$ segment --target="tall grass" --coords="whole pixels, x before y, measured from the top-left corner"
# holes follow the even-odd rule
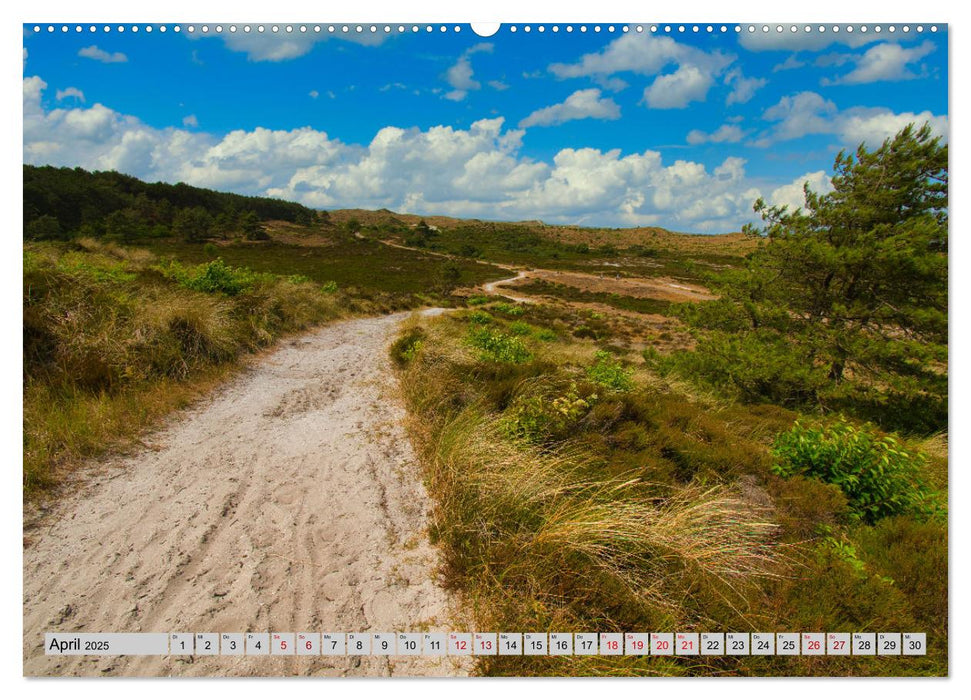
[[[947,573],[946,522],[906,514],[882,518],[874,524],[853,517],[849,493],[811,475],[779,475],[772,449],[800,416],[779,406],[735,404],[684,391],[684,386],[653,376],[645,366],[629,371],[623,353],[605,356],[594,343],[564,338],[550,345],[533,336],[516,336],[533,357],[523,363],[495,362],[468,343],[469,319],[456,316],[408,321],[394,352],[411,418],[410,427],[436,507],[432,531],[444,554],[444,580],[460,589],[479,629],[550,631],[802,631],[906,628],[928,630],[929,653],[904,666],[890,657],[831,657],[822,665],[813,657],[482,657],[476,670],[487,675],[936,675],[947,674]],[[501,335],[515,322],[548,325],[542,309],[529,307],[520,321],[494,317],[482,327]],[[946,488],[946,441],[942,438],[924,445],[942,476],[934,485]]]
[[[704,600],[745,613],[747,592],[759,582],[783,575],[786,559],[770,509],[751,500],[732,484],[652,483],[633,473],[609,475],[591,452],[568,441],[555,447],[530,445],[510,437],[500,417],[488,410],[469,378],[477,372],[503,372],[483,359],[478,371],[467,364],[473,354],[462,343],[461,321],[446,319],[423,330],[421,351],[401,365],[401,386],[413,415],[410,428],[423,459],[428,487],[436,502],[432,534],[444,550],[446,579],[463,590],[480,626],[499,629],[600,631],[642,629],[694,628],[706,618]],[[562,673],[575,661],[527,660],[482,663],[486,673]],[[611,672],[627,662],[610,660],[604,665],[585,665],[583,673]],[[697,600],[685,601],[686,592],[693,590]],[[416,335],[414,322],[403,337]],[[677,665],[662,672],[678,673]]]
[[[74,244],[27,244],[24,253],[24,491],[30,497],[53,485],[81,458],[97,454],[108,446],[129,443],[145,427],[219,379],[243,355],[271,344],[282,335],[346,314],[352,303],[343,294],[326,292],[312,282],[227,267],[219,261],[193,269],[158,261],[149,252],[83,239]]]

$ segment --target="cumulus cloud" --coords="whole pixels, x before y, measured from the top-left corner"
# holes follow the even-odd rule
[[[725,76],[724,83],[732,87],[732,92],[726,97],[726,107],[735,104],[744,104],[751,100],[755,93],[767,84],[768,80],[761,78],[746,78],[740,69],[736,68],[729,71]]]
[[[878,41],[905,41],[909,36],[898,31],[892,35],[886,31],[880,33],[855,31],[851,32],[841,31],[835,32],[828,28],[823,32],[818,32],[815,24],[809,32],[804,31],[804,25],[798,25],[798,32],[789,32],[787,24],[786,31],[776,32],[773,25],[770,32],[762,32],[759,26],[755,32],[743,31],[739,36],[739,43],[742,47],[751,51],[784,51],[788,52],[809,51],[820,51],[836,44],[856,48]]]
[[[471,55],[480,52],[493,52],[493,43],[484,42],[475,45],[466,50],[446,72],[445,80],[453,89],[444,95],[445,98],[454,101],[464,100],[469,91],[481,89],[481,83],[473,79],[473,70],[471,64]]]
[[[198,118],[194,114],[190,114],[183,118],[182,122],[184,126],[194,128],[199,126]]]
[[[849,85],[887,81],[897,81],[913,79],[919,77],[907,67],[908,65],[920,60],[935,50],[935,44],[928,40],[918,46],[906,48],[898,44],[888,43],[879,44],[869,49],[861,56],[851,58],[855,64],[855,68],[845,75],[834,79],[824,79],[822,84],[845,84]]]
[[[479,120],[465,130],[440,125],[425,129],[385,126],[365,145],[346,144],[310,127],[287,130],[254,129],[233,131],[221,137],[174,127],[158,129],[100,104],[70,109],[44,109],[41,99],[47,84],[36,75],[23,80],[24,126],[23,162],[121,171],[152,181],[183,182],[204,187],[292,199],[313,207],[380,207],[423,214],[437,213],[498,219],[541,219],[554,223],[586,223],[600,225],[663,225],[686,231],[732,231],[751,218],[751,203],[760,195],[747,178],[744,160],[730,157],[709,171],[705,165],[687,160],[664,163],[658,151],[624,154],[618,149],[564,148],[547,161],[536,161],[521,154],[524,130],[507,127],[502,117]]]
[[[254,62],[278,62],[296,59],[309,53],[318,42],[334,39],[370,46],[380,45],[390,36],[382,31],[370,32],[367,27],[361,32],[357,32],[348,26],[349,32],[336,31],[330,34],[324,27],[320,33],[309,30],[305,32],[294,31],[289,33],[282,31],[274,33],[268,29],[264,32],[252,31],[223,32],[219,34],[195,32],[182,34],[188,39],[195,40],[210,38],[220,38],[227,49],[246,54],[247,59]]]
[[[806,65],[805,61],[801,60],[795,53],[786,58],[786,60],[779,64],[777,64],[772,68],[772,72],[777,72],[798,69],[803,67]]]
[[[790,183],[776,188],[767,199],[769,204],[780,206],[787,206],[791,211],[805,206],[804,188],[807,183],[811,190],[819,194],[825,194],[833,190],[830,178],[823,170],[807,173],[800,177],[796,178]]]
[[[589,77],[606,89],[618,90],[628,85],[615,74],[626,72],[644,76],[658,76],[644,91],[643,100],[650,108],[682,108],[694,101],[703,101],[716,79],[735,58],[718,51],[708,52],[676,41],[670,37],[647,34],[627,33],[609,43],[602,51],[586,54],[576,63],[554,63],[549,66],[549,72],[561,79]]]
[[[85,98],[83,92],[77,88],[73,87],[69,87],[62,90],[56,90],[56,98],[58,102],[70,97],[76,98],[79,102],[84,102]]]
[[[724,124],[713,132],[709,133],[696,129],[689,132],[686,138],[687,142],[692,145],[698,145],[706,143],[736,143],[742,140],[746,133],[736,124]]]
[[[601,90],[594,88],[577,91],[568,96],[564,102],[545,107],[535,111],[519,122],[519,128],[527,128],[533,126],[549,126],[563,123],[567,121],[589,118],[608,120],[617,120],[620,116],[620,108],[611,98],[601,98]]]
[[[94,45],[82,48],[78,52],[78,56],[87,58],[104,63],[120,63],[127,62],[128,58],[124,53],[118,52],[111,53],[101,49]]]
[[[853,148],[864,142],[871,148],[877,147],[887,138],[892,136],[909,123],[921,125],[925,122],[929,124],[934,134],[948,137],[948,117],[944,115],[935,115],[929,111],[896,113],[886,108],[853,107],[845,110],[839,110],[834,103],[813,92],[807,91],[784,97],[777,103],[763,112],[762,119],[777,123],[754,143],[764,147],[780,141],[796,139],[813,134],[834,134],[844,146]]]

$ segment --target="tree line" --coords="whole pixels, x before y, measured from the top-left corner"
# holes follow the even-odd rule
[[[195,187],[184,184],[150,183],[113,171],[89,172],[84,169],[23,165],[24,238],[33,240],[68,239],[77,236],[107,237],[127,241],[156,237],[176,236],[191,241],[240,236],[252,240],[266,238],[263,221],[280,220],[305,225],[311,224],[323,214],[296,203],[272,198],[247,196]]]

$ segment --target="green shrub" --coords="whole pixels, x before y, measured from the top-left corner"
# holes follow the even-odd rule
[[[509,330],[511,334],[518,336],[525,336],[530,335],[532,329],[528,323],[521,321],[515,321],[509,325]]]
[[[321,288],[321,291],[327,294],[335,294],[338,290],[338,285],[336,281],[331,280],[324,283]]]
[[[485,304],[489,302],[489,297],[482,295],[473,295],[467,299],[466,303],[470,306],[477,306]]]
[[[866,426],[856,427],[841,419],[838,423],[825,427],[808,427],[797,421],[790,430],[779,435],[772,446],[776,461],[773,470],[781,476],[804,475],[838,486],[846,495],[853,515],[869,523],[894,515],[907,513],[929,517],[940,510],[936,495],[929,490],[921,476],[927,458],[921,453],[906,450],[895,437],[879,435]]]
[[[633,369],[626,368],[619,362],[613,359],[609,352],[601,350],[596,353],[595,363],[587,369],[587,375],[594,382],[609,389],[620,392],[630,391],[634,385],[632,379]]]
[[[552,342],[557,340],[557,336],[555,332],[547,328],[536,330],[535,337],[544,342]]]
[[[466,315],[465,318],[468,322],[474,325],[487,325],[493,322],[493,317],[486,311],[479,309],[475,309]]]
[[[426,339],[426,332],[421,328],[412,328],[407,331],[397,338],[391,345],[389,350],[391,358],[398,367],[405,367],[413,361],[420,351]]]
[[[473,347],[480,350],[480,359],[486,361],[492,361],[504,363],[519,364],[532,360],[532,355],[520,338],[508,335],[493,329],[482,327],[470,329],[467,342]]]
[[[750,403],[768,402],[788,406],[814,404],[826,381],[825,369],[812,364],[804,351],[781,335],[770,331],[755,331],[742,335],[713,331],[700,340],[693,351],[681,351],[665,357],[657,357],[654,361],[655,367],[663,372],[671,370],[694,383],[709,386]]]
[[[523,315],[524,309],[522,306],[508,303],[509,302],[499,302],[489,307],[494,311],[508,316],[519,317]]]
[[[221,258],[191,268],[187,268],[176,262],[171,262],[159,268],[164,275],[174,279],[182,286],[192,290],[208,293],[221,293],[231,296],[235,296],[255,284],[259,279],[259,275],[243,268],[234,268],[226,264]]]
[[[504,433],[513,439],[538,444],[563,437],[582,418],[587,414],[597,398],[596,393],[585,397],[580,396],[576,383],[572,383],[562,394],[554,391],[520,395],[506,412],[499,424]]]

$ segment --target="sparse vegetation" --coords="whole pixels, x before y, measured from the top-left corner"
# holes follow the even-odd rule
[[[181,405],[226,374],[241,355],[265,347],[283,335],[364,308],[338,293],[324,294],[311,282],[229,267],[219,260],[195,267],[160,261],[146,251],[83,239],[76,245],[28,243],[24,251],[24,489],[28,496],[57,484],[61,476],[82,458],[135,438],[139,431],[171,409]]]

